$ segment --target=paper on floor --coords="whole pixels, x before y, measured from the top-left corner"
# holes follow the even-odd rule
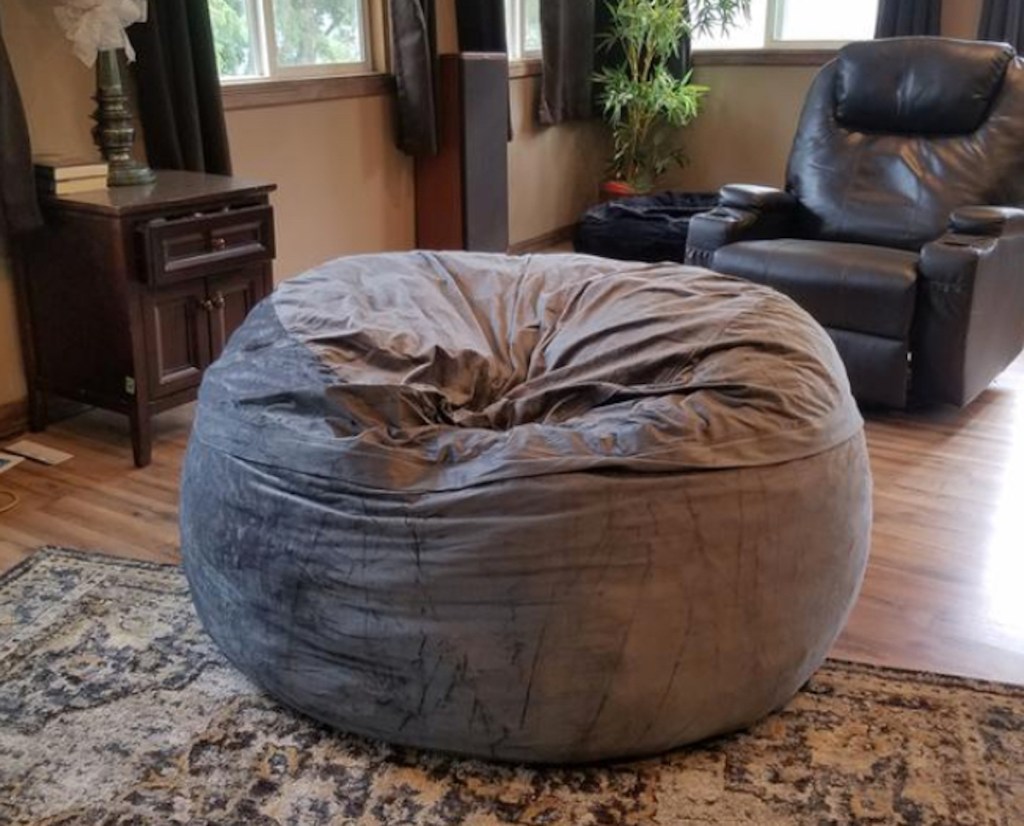
[[[23,439],[5,447],[4,450],[9,453],[19,455],[49,465],[57,465],[74,457],[70,454],[27,439]]]

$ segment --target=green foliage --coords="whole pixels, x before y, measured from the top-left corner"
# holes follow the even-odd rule
[[[613,152],[609,170],[614,179],[627,182],[639,191],[648,191],[668,169],[685,161],[678,133],[698,115],[707,87],[692,83],[690,72],[680,79],[670,71],[670,61],[679,57],[682,40],[689,34],[728,30],[740,13],[749,14],[750,0],[607,0],[611,20],[609,32],[602,38],[601,49],[623,57],[617,64],[608,66],[596,75],[603,113],[612,130]]]
[[[296,66],[354,62],[362,60],[360,31],[359,0],[275,0],[274,7],[279,65]]]
[[[215,45],[219,70],[222,77],[234,77],[250,74],[251,51],[249,44],[249,29],[244,0],[208,0],[212,26],[215,36]]]
[[[749,19],[751,0],[691,0],[682,4],[688,7],[688,22],[689,32],[694,35],[725,35],[732,27],[741,15]]]
[[[540,0],[524,0],[524,44],[526,52],[538,52],[542,49],[541,36],[540,9]]]
[[[301,66],[356,62],[363,60],[360,26],[361,0],[273,0],[273,8],[278,64],[282,66]],[[250,17],[250,3],[245,0],[208,0],[216,45],[218,64],[222,77],[236,77],[254,74],[258,69],[251,40],[256,27]]]

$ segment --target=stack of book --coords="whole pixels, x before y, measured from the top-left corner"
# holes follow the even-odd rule
[[[44,155],[33,158],[37,184],[42,192],[53,195],[64,195],[107,188],[107,179],[109,168],[106,162],[87,159],[71,158],[60,156]]]

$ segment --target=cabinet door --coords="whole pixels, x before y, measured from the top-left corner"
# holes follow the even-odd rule
[[[266,294],[266,273],[264,267],[255,267],[220,276],[206,278],[209,303],[211,307],[210,320],[211,347],[212,357],[216,358],[223,350],[232,332],[240,326],[250,311]]]
[[[199,384],[203,371],[210,362],[211,347],[205,283],[201,280],[150,292],[144,300],[148,368],[151,398],[158,398],[192,388]]]

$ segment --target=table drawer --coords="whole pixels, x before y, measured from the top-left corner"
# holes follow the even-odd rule
[[[273,210],[270,205],[257,205],[168,219],[160,218],[149,221],[138,230],[142,234],[145,259],[146,280],[152,285],[163,285],[213,274],[248,263],[272,260],[274,256],[274,233]]]

